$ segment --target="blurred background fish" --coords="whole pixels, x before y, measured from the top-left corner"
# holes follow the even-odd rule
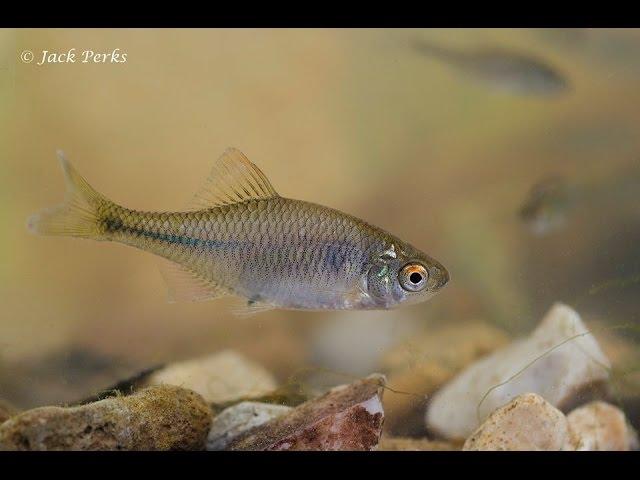
[[[571,179],[561,175],[547,175],[533,185],[530,189],[525,199],[518,209],[518,216],[524,225],[536,236],[543,236],[567,227],[571,217],[576,214],[576,209],[585,209],[595,211],[599,209],[613,208],[617,204],[624,204],[637,197],[640,187],[640,161],[637,166],[632,165],[618,171],[612,170],[606,176],[599,172],[592,173],[588,169]]]
[[[468,76],[494,89],[517,94],[544,95],[553,95],[565,93],[570,89],[570,83],[567,77],[561,71],[544,60],[531,55],[504,48],[490,47],[459,49],[446,47],[442,45],[419,39],[415,39],[412,43],[414,49],[420,54],[440,60],[457,69],[462,76]]]
[[[561,176],[553,176],[544,179],[535,184],[530,191],[527,198],[518,211],[519,216],[532,232],[537,235],[545,235],[564,226],[567,221],[568,210],[571,208],[571,203],[572,199],[569,187],[566,179]]]

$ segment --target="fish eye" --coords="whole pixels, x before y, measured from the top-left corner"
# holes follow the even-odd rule
[[[411,263],[404,266],[400,271],[398,276],[401,287],[408,291],[414,292],[422,290],[426,286],[428,278],[428,271],[423,265],[415,263]]]

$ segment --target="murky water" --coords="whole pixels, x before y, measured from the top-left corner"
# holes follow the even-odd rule
[[[427,387],[392,372],[426,361],[420,346],[410,342],[447,327],[454,347],[469,336],[468,322],[477,322],[509,338],[529,334],[556,301],[575,308],[587,326],[600,329],[596,337],[612,364],[616,388],[631,420],[638,425],[638,309],[640,305],[640,88],[640,30],[84,30],[34,30],[0,31],[0,201],[3,230],[0,240],[0,396],[23,408],[77,400],[147,367],[230,348],[260,363],[283,383],[303,370],[310,389],[381,371],[400,382],[398,389],[421,396]],[[249,317],[234,317],[229,299],[190,304],[168,304],[155,257],[120,245],[29,235],[24,224],[31,213],[61,200],[64,190],[54,151],[61,148],[96,189],[120,203],[140,210],[180,210],[204,181],[214,160],[230,145],[240,149],[265,172],[281,195],[311,201],[346,211],[394,233],[444,262],[452,276],[450,286],[426,303],[386,312],[314,312],[272,311]],[[480,78],[468,68],[418,52],[409,45],[417,39],[473,55],[477,49],[517,52],[543,62],[567,80],[568,88],[552,95],[503,88],[500,75],[521,78],[506,68]],[[569,201],[543,198],[529,210],[542,227],[534,229],[520,213],[535,187],[549,178],[561,178]],[[116,48],[127,54],[125,63],[82,63],[82,51],[111,54]],[[44,51],[63,53],[75,48],[76,63],[39,63]],[[398,431],[416,433],[425,427],[411,415],[397,419]],[[29,64],[20,56],[28,50],[35,56]],[[446,352],[455,363],[458,351]]]

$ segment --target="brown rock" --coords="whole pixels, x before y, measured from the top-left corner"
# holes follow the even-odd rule
[[[495,450],[502,451],[545,450],[553,451],[562,450],[571,450],[574,442],[566,418],[562,412],[557,409],[537,394],[529,393],[519,396],[504,406],[494,411],[478,429],[474,431],[464,444],[463,450]]]
[[[383,367],[388,373],[389,385],[395,390],[401,392],[410,392],[425,396],[421,399],[416,395],[410,395],[388,391],[385,396],[385,431],[401,434],[416,434],[423,433],[425,429],[423,420],[426,397],[435,391],[468,364],[500,347],[508,342],[508,337],[505,332],[485,323],[473,321],[454,325],[445,325],[403,343],[388,352],[383,359]]]
[[[433,362],[450,369],[456,370],[468,364],[475,359],[486,354],[507,343],[510,339],[505,332],[487,323],[478,321],[466,321],[454,325],[448,324],[437,326],[421,335],[412,337],[410,341],[405,342],[388,351],[383,358],[382,364],[385,369],[393,371],[420,364],[424,362]]]
[[[378,448],[379,451],[449,451],[460,450],[460,447],[452,443],[440,441],[436,441],[422,438],[394,437],[383,436],[379,443]]]
[[[211,410],[200,395],[192,391],[173,386],[159,386],[149,388],[127,397],[116,397],[77,407],[41,407],[21,413],[0,425],[0,450],[195,450],[204,448],[211,421]]]
[[[375,449],[380,438],[384,416],[381,402],[385,380],[384,376],[375,374],[346,386],[335,387],[321,397],[302,404],[286,414],[250,431],[232,443],[229,448],[233,450],[370,450]]]
[[[567,417],[569,427],[577,439],[576,450],[601,451],[629,451],[637,441],[635,433],[627,423],[625,415],[621,410],[614,406],[601,401],[595,401],[572,411]]]

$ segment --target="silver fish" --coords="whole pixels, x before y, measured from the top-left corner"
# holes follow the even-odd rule
[[[31,231],[42,234],[71,236],[123,243],[155,254],[171,262],[164,271],[173,300],[204,300],[232,294],[246,299],[248,312],[273,308],[320,310],[331,309],[384,309],[427,300],[449,282],[449,273],[438,261],[398,238],[357,218],[334,209],[303,201],[284,198],[278,195],[265,175],[238,150],[229,149],[218,159],[206,184],[197,194],[189,210],[181,212],[142,212],[120,206],[95,191],[60,154],[60,160],[66,177],[67,199],[63,204],[30,217],[28,225]]]

